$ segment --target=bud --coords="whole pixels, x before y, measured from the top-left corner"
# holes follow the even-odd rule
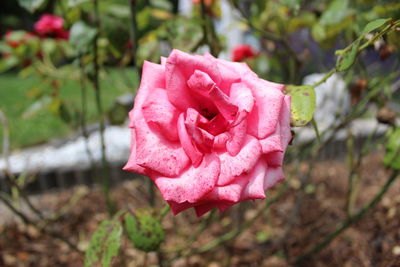
[[[129,239],[134,245],[138,249],[146,252],[157,251],[161,243],[164,241],[165,237],[164,231],[158,218],[154,216],[152,210],[138,210],[131,214],[127,213],[125,217],[125,225]]]

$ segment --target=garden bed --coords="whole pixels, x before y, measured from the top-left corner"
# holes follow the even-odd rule
[[[285,171],[288,178],[288,190],[252,227],[242,233],[234,242],[230,241],[219,247],[201,255],[197,254],[176,260],[171,266],[288,266],[292,260],[333,231],[337,223],[345,218],[344,208],[347,190],[348,169],[344,161],[329,160],[316,163],[301,205],[297,205],[300,180],[300,175],[291,174],[294,165],[288,165]],[[398,266],[400,262],[400,197],[398,193],[400,189],[400,180],[396,182],[378,205],[367,213],[364,218],[342,234],[320,253],[312,257],[305,266]],[[33,228],[9,221],[0,226],[0,266],[82,266],[83,256],[70,250],[63,243],[40,233]],[[59,193],[51,193],[43,195],[37,200],[42,210],[49,212],[60,210],[75,196],[80,195],[79,200],[55,221],[51,223],[50,228],[73,241],[83,250],[87,247],[89,238],[101,221],[107,218],[106,207],[100,189],[79,186]],[[371,199],[385,181],[389,171],[383,167],[381,153],[369,154],[364,160],[361,175],[359,195],[356,204],[356,209]],[[163,224],[167,234],[166,242],[162,245],[162,249],[167,251],[186,244],[187,239],[200,224],[193,211],[187,211],[175,217],[169,214],[165,217]],[[112,189],[112,195],[120,208],[136,209],[147,205],[144,179],[136,178],[118,185]],[[192,245],[198,247],[219,237],[231,229],[230,224],[237,214],[237,207],[217,215],[216,223],[212,224]],[[158,261],[154,253],[146,255],[135,249],[126,239],[122,244],[122,251],[114,266],[150,266]],[[244,217],[251,217],[263,201],[247,202]],[[307,163],[301,163],[300,172],[306,171]],[[270,192],[269,198],[275,196],[280,187]],[[174,255],[165,254],[164,261]],[[296,210],[299,216],[292,216]],[[157,205],[163,205],[160,200]]]

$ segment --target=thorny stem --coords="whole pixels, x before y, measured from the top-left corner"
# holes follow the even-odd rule
[[[350,217],[341,223],[337,226],[337,230],[330,234],[326,238],[316,245],[311,249],[302,255],[297,258],[294,263],[298,264],[302,262],[314,254],[320,251],[328,245],[339,235],[348,228],[355,223],[360,219],[372,208],[380,201],[383,196],[388,190],[392,184],[398,176],[399,172],[398,170],[394,171],[385,184],[370,202],[367,204],[354,215]]]
[[[100,117],[99,123],[100,125],[100,131],[101,153],[101,160],[102,172],[101,170],[103,192],[105,196],[106,200],[107,207],[110,214],[113,214],[115,210],[114,205],[111,199],[110,194],[110,175],[108,163],[106,155],[106,148],[104,132],[105,132],[105,124],[104,113],[102,105],[101,96],[101,89],[99,79],[100,79],[99,75],[100,67],[98,59],[98,34],[96,34],[93,42],[94,60],[93,58],[94,68],[94,77],[93,81],[95,94],[95,99],[96,103],[97,111]],[[100,33],[100,20],[98,4],[98,0],[93,0],[94,8],[94,20],[95,26]]]

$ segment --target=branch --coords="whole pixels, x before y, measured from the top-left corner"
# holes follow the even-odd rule
[[[370,202],[366,205],[357,213],[338,225],[337,230],[329,235],[322,241],[316,245],[311,249],[302,255],[297,258],[294,263],[298,264],[302,262],[310,257],[314,254],[317,253],[323,249],[328,245],[338,236],[344,231],[360,219],[372,208],[380,201],[383,196],[388,190],[392,184],[396,180],[397,176],[398,178],[399,170],[394,171],[385,184]]]

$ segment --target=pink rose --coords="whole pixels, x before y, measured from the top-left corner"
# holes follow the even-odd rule
[[[281,92],[284,86],[261,79],[243,63],[230,62],[215,58],[208,53],[203,56],[187,54],[175,49],[167,59],[163,58],[160,65],[148,62],[144,62],[141,82],[130,117],[132,130],[131,143],[131,155],[124,169],[146,175],[155,183],[164,198],[169,204],[174,214],[194,206],[198,217],[215,207],[223,211],[234,204],[246,200],[265,199],[265,191],[283,179],[282,164],[284,152],[291,138],[290,123],[290,96],[286,96]]]
[[[232,60],[238,62],[248,58],[252,58],[256,56],[257,53],[254,50],[251,45],[245,44],[243,44],[235,46],[232,52]]]
[[[53,37],[63,39],[68,39],[69,37],[69,32],[64,29],[64,19],[60,17],[53,15],[49,14],[45,14],[41,16],[41,18],[35,23],[34,27],[36,32],[40,35],[44,37]]]

